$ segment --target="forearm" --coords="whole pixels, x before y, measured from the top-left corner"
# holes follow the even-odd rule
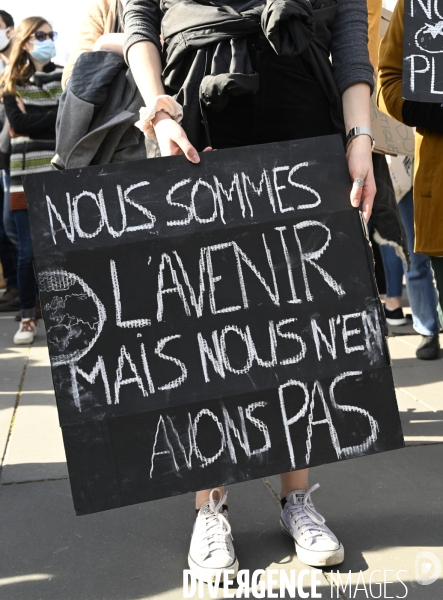
[[[372,159],[372,141],[369,135],[358,135],[352,139],[348,146],[346,154],[350,176],[353,183],[351,194],[351,204],[356,207],[362,204],[362,213],[367,223],[370,216],[376,189],[373,172]],[[370,86],[365,83],[358,83],[346,89],[342,95],[345,126],[347,132],[354,127],[370,127]],[[360,180],[364,182],[362,186]]]
[[[148,41],[140,41],[132,44],[129,48],[127,55],[127,59],[140,92],[147,106],[152,106],[153,101],[156,97],[165,93],[161,77],[162,71],[161,57],[156,44]],[[200,158],[196,150],[191,144],[182,128],[167,112],[160,110],[156,114],[152,121],[162,157],[179,154],[184,154],[191,162],[196,163],[200,162]]]
[[[101,36],[97,39],[93,46],[93,51],[111,51],[115,53],[119,54],[123,56],[124,34],[122,33],[109,33]]]
[[[16,134],[21,135],[35,136],[40,134],[51,135],[52,131],[55,138],[55,128],[57,112],[57,108],[51,108],[42,112],[29,114],[21,111],[16,101],[15,95],[5,95],[3,101],[7,118],[12,129]]]
[[[365,83],[358,83],[347,88],[342,95],[343,109],[346,133],[353,127],[371,127],[370,112],[370,87]]]
[[[135,80],[146,105],[150,104],[155,97],[165,93],[161,77],[162,69],[161,58],[158,50],[155,44],[147,41],[143,41],[134,44],[129,48],[128,55],[128,61]]]

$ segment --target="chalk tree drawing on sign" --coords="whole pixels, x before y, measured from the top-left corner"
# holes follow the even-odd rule
[[[57,402],[76,512],[83,514],[248,479],[398,448],[403,444],[381,308],[372,272],[372,258],[359,213],[349,203],[350,183],[342,143],[338,136],[206,153],[197,167],[181,156],[50,173],[26,178],[36,265]]]
[[[404,21],[403,74],[403,98],[416,101],[442,103],[443,99],[443,0],[405,0]]]

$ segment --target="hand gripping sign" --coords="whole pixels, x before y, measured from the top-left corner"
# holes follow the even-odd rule
[[[384,323],[372,271],[372,257],[358,211],[349,204],[350,182],[340,137],[329,137],[205,153],[197,166],[180,156],[26,176],[25,180],[40,295],[46,328],[55,390],[76,512],[82,514],[402,447],[403,442],[385,337]]]

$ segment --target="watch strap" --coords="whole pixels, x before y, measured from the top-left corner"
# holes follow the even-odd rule
[[[351,128],[346,138],[346,150],[347,150],[350,143],[354,138],[360,135],[367,135],[371,138],[372,144],[372,149],[373,151],[375,145],[375,141],[373,137],[371,129],[368,127],[363,126],[361,127],[355,127]]]

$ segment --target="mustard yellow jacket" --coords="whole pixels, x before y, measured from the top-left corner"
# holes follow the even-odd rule
[[[380,40],[380,31],[382,12],[382,0],[367,0],[368,16],[368,48],[370,59],[373,67],[377,72],[378,66],[378,56]]]
[[[415,251],[432,256],[443,256],[443,134],[421,129],[417,129],[415,142],[414,203],[415,237]],[[403,46],[404,16],[404,0],[398,0],[388,29],[380,45],[379,58],[379,76],[377,102],[380,109],[399,121],[403,123],[402,112],[403,103],[402,94],[402,68]]]

